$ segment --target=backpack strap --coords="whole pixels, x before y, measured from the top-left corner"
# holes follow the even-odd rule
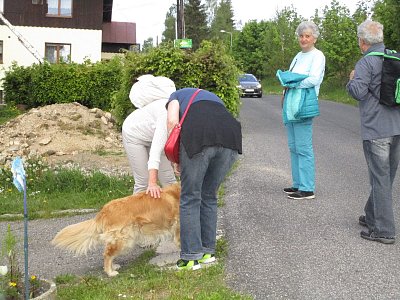
[[[367,54],[365,55],[367,56],[384,56],[386,55],[382,52],[371,52]]]
[[[368,56],[382,56],[382,57],[391,59],[398,60],[400,61],[400,58],[395,50],[393,50],[385,49],[385,53],[381,52],[371,52],[365,55]],[[394,55],[391,55],[392,54]]]

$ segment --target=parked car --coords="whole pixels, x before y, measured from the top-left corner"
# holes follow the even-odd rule
[[[240,91],[242,97],[251,96],[256,96],[260,98],[262,97],[262,86],[258,79],[252,74],[243,74],[239,76],[239,83],[238,87]]]

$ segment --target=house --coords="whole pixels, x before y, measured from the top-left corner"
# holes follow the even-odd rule
[[[86,60],[96,62],[102,59],[102,52],[118,52],[120,48],[130,50],[136,45],[136,23],[129,23],[111,22],[113,0],[0,0],[0,9],[5,19],[12,25],[7,27],[7,22],[0,21],[0,79],[4,77],[4,72],[15,62],[21,66],[28,66],[39,62],[41,58],[55,64],[61,60],[82,63]],[[3,98],[3,92],[0,84],[0,103]],[[40,58],[35,57],[35,52]]]

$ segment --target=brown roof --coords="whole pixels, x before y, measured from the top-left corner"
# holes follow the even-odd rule
[[[102,43],[113,43],[132,44],[136,44],[136,23],[122,22],[111,22],[107,23],[103,23],[102,32]]]

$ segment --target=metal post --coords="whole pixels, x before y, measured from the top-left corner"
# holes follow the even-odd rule
[[[185,38],[184,23],[184,5],[183,0],[177,0],[177,38],[180,39]]]
[[[23,181],[24,187],[23,191],[24,193],[24,267],[25,295],[25,299],[28,300],[30,297],[29,292],[30,294],[30,284],[29,280],[28,263],[28,210],[27,206],[26,189],[26,180],[24,177]]]
[[[232,41],[233,43],[232,36],[232,32],[229,32],[224,30],[220,30],[220,32],[225,33],[231,34],[230,35],[230,49],[232,49]]]

